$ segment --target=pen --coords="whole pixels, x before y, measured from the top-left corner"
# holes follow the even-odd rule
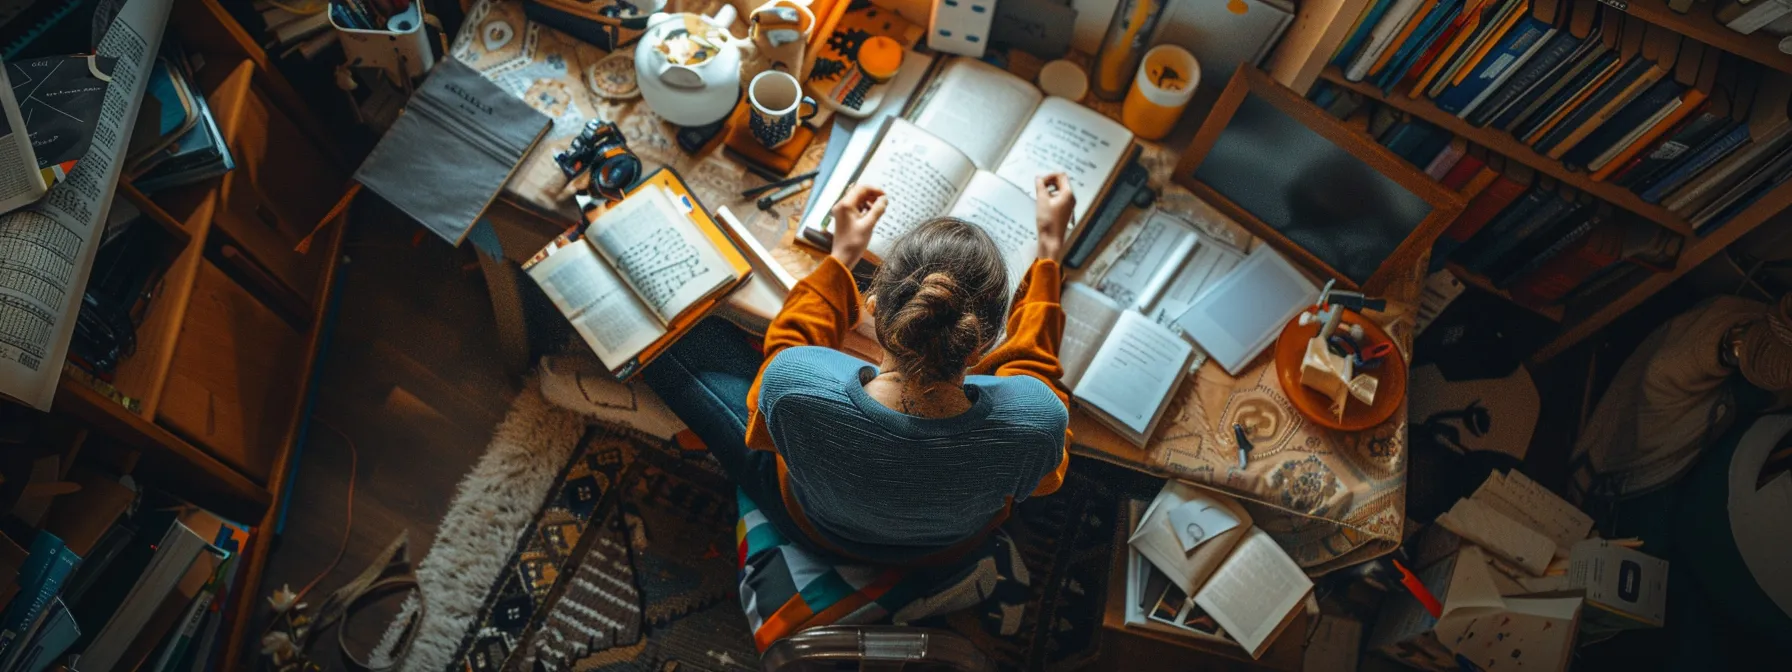
[[[768,192],[818,176],[819,171],[810,171],[805,173],[790,177],[773,181],[767,184],[745,190],[740,195],[746,198],[755,198]]]
[[[787,185],[769,195],[758,198],[757,205],[760,210],[770,210],[774,204],[806,189],[809,185],[803,182],[795,182]]]

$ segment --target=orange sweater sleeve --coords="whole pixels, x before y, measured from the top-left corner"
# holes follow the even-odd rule
[[[1034,262],[1022,280],[1009,314],[1006,339],[969,371],[973,374],[1002,376],[1021,375],[1034,377],[1049,386],[1069,409],[1069,395],[1059,384],[1063,371],[1057,354],[1064,332],[1065,317],[1061,304],[1062,270],[1057,261],[1042,259]],[[1062,485],[1069,463],[1070,431],[1066,428],[1063,453],[1056,468],[1041,479],[1031,496],[1050,495]]]
[[[777,452],[759,409],[759,399],[765,368],[780,351],[793,347],[810,345],[838,348],[844,340],[846,333],[860,320],[861,298],[851,273],[844,265],[831,257],[824,257],[821,265],[793,287],[783,306],[768,328],[764,343],[764,361],[747,395],[749,421],[746,437],[748,446],[753,449]]]

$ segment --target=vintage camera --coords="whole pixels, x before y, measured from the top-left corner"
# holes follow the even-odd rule
[[[590,171],[590,191],[610,201],[621,200],[625,192],[642,176],[642,161],[627,148],[626,139],[614,123],[594,119],[587,122],[579,135],[572,140],[568,149],[555,155],[554,159],[569,180],[588,170]]]

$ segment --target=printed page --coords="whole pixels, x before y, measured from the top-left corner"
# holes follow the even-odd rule
[[[664,189],[646,189],[626,199],[598,218],[589,228],[588,237],[655,314],[668,323],[720,286],[734,280],[731,269]]]
[[[891,120],[882,140],[866,162],[856,182],[878,187],[889,196],[888,208],[874,230],[868,249],[872,255],[881,257],[894,241],[920,223],[946,213],[976,169],[973,163],[961,152],[906,120],[896,118]]]
[[[126,0],[97,46],[96,54],[117,59],[88,152],[68,176],[49,190],[33,208],[0,214],[0,257],[8,262],[0,272],[0,392],[47,412],[55,393],[82,298],[113,195],[156,50],[162,38],[172,0]]]
[[[0,121],[0,214],[29,204],[43,194],[46,188],[41,173],[37,170],[35,156],[18,103],[12,92],[4,61],[0,61]]]
[[[1103,276],[1097,286],[1102,292],[1120,303],[1143,311],[1148,309],[1177,273],[1195,247],[1198,239],[1194,229],[1176,216],[1160,211],[1152,214],[1143,224],[1137,236]]]
[[[586,240],[579,240],[559,249],[528,269],[528,273],[569,320],[607,368],[617,369],[665,334],[666,330],[654,314]]]
[[[1184,367],[1192,353],[1192,346],[1181,338],[1135,311],[1125,311],[1116,322],[1073,389],[1076,397],[1098,408],[1136,433],[1143,434],[1184,372]]]
[[[1061,295],[1061,307],[1066,316],[1066,323],[1059,350],[1059,361],[1064,372],[1062,381],[1066,388],[1074,390],[1106,336],[1120,318],[1122,308],[1093,288],[1080,282],[1072,282],[1065,286]]]
[[[1133,134],[1119,123],[1081,105],[1062,98],[1048,97],[1043,101],[1012,144],[995,172],[1026,190],[1030,196],[1039,176],[1061,171],[1069,176],[1076,199],[1074,222],[1082,222],[1108,179],[1118,168],[1133,140]]]
[[[1000,248],[1007,264],[1009,291],[1014,292],[1027,270],[1038,257],[1037,233],[1034,221],[1035,201],[1025,191],[992,173],[979,170],[971,179],[947,215],[965,220],[984,230]]]
[[[1260,655],[1265,644],[1312,589],[1312,582],[1294,561],[1261,528],[1253,528],[1206,585],[1196,594],[1195,601],[1219,622],[1229,634],[1255,656]]]
[[[1205,290],[1212,286],[1238,266],[1245,257],[1233,248],[1204,238],[1198,241],[1185,263],[1175,270],[1165,288],[1142,310],[1155,321],[1180,333],[1181,327],[1175,323]]]
[[[994,170],[1015,137],[1012,130],[1021,128],[1045,96],[1033,84],[994,66],[970,58],[956,58],[947,66],[930,87],[928,98],[914,116],[915,124],[963,152],[979,169]]]
[[[1591,517],[1559,496],[1539,485],[1518,471],[1514,470],[1507,473],[1494,472],[1471,497],[1476,500],[1551,539],[1556,545],[1556,557],[1567,557],[1572,546],[1587,537],[1595,522]]]

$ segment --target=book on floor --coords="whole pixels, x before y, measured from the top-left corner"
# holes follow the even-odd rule
[[[985,230],[1002,247],[1014,281],[1035,256],[1034,189],[1037,177],[1056,172],[1067,174],[1076,198],[1072,230],[1087,217],[1113,180],[1133,142],[1133,134],[1119,123],[1068,99],[1046,96],[1030,82],[979,61],[956,57],[916,94],[905,117],[886,119],[868,156],[855,170],[852,182],[878,186],[889,195],[889,208],[874,231],[867,255],[874,264],[895,240],[920,223],[937,216],[958,216]],[[829,217],[816,223],[825,233],[832,224]]]
[[[1141,515],[1127,541],[1132,548],[1147,559],[1185,594],[1199,591],[1247,534],[1253,523],[1251,516],[1235,499],[1175,480],[1169,480]]]
[[[1064,386],[1092,415],[1134,444],[1143,446],[1154,432],[1179,385],[1187,375],[1196,350],[1174,332],[1134,310],[1127,310],[1095,289],[1079,282],[1066,285],[1062,299],[1066,322],[1060,353]]]
[[[619,380],[630,377],[715,308],[726,293],[750,278],[752,267],[729,229],[717,223],[689,191],[676,173],[664,168],[646,179],[619,203],[596,215],[580,236],[560,236],[523,265],[526,273],[535,280],[602,362]]]
[[[1313,582],[1284,550],[1261,528],[1253,526],[1193,598],[1193,602],[1213,618],[1226,632],[1256,659],[1281,635],[1303,610],[1303,606],[1313,591]]]

